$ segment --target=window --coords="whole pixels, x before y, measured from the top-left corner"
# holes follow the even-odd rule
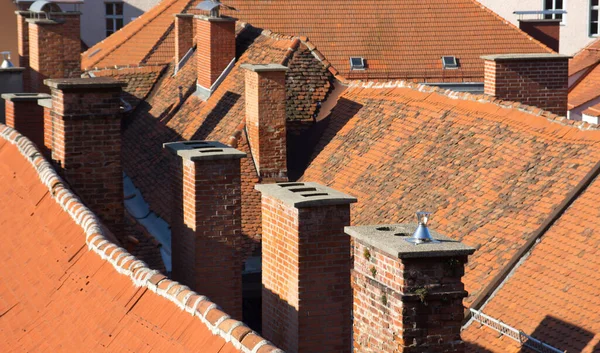
[[[364,70],[366,67],[364,58],[360,57],[350,57],[350,69],[353,70]]]
[[[458,62],[458,60],[453,56],[444,56],[440,59],[442,59],[442,64],[444,69],[456,69],[459,67]]]
[[[591,0],[590,3],[590,20],[589,18],[590,27],[589,25],[590,31],[589,29],[590,36],[598,36],[599,32],[599,20],[598,22],[599,14],[599,0]]]
[[[106,35],[107,37],[123,27],[123,2],[105,2],[106,20]]]
[[[564,0],[544,0],[544,10],[564,10]],[[552,19],[563,20],[563,14],[546,14],[548,15],[544,15],[544,19]]]

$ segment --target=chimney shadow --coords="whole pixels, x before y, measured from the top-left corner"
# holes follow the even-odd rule
[[[291,138],[288,142],[288,173],[291,181],[298,180],[304,173],[308,167],[319,155],[337,134],[348,122],[352,117],[356,116],[363,107],[363,105],[345,98],[340,98],[336,106],[327,117],[317,122],[303,133]]]
[[[539,324],[535,330],[529,335],[534,338],[554,347],[562,351],[575,352],[581,352],[595,336],[595,333],[550,315],[547,315]],[[520,352],[529,352],[529,349],[523,348]],[[600,348],[600,344],[593,351],[598,352],[597,348]]]
[[[200,126],[194,134],[190,140],[202,140],[206,139],[209,134],[214,131],[214,130],[222,119],[227,115],[241,97],[241,95],[227,91],[223,96],[216,105],[206,117]]]

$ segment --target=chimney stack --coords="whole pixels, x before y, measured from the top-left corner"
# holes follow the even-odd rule
[[[271,182],[287,181],[286,113],[286,96],[285,79],[288,68],[279,64],[258,65],[242,64],[242,68],[246,69],[245,80],[245,96],[246,126],[250,148],[258,173],[264,182],[273,181]]]
[[[350,239],[344,232],[344,227],[350,224],[350,204],[356,202],[355,198],[332,189],[315,183],[281,183],[277,184],[259,184],[254,187],[262,193],[262,281],[263,285],[262,304],[262,333],[264,337],[288,353],[338,353],[351,352],[351,320],[352,300],[350,282],[351,254]]]
[[[29,25],[28,29],[29,35],[29,54],[30,82],[29,89],[33,92],[49,93],[48,88],[43,83],[45,79],[79,77],[81,72],[80,12],[51,12],[56,9],[52,7],[44,8],[36,13],[32,13],[30,18],[26,20]],[[56,5],[51,3],[44,6]]]
[[[179,64],[188,52],[193,46],[194,38],[194,31],[193,26],[194,14],[180,13],[175,15],[175,34],[176,38],[175,43],[175,56],[176,64]]]
[[[220,15],[218,9],[223,6],[220,2],[209,1],[204,1],[195,8],[204,11],[210,11],[210,16],[205,16],[199,15],[195,16],[196,35],[197,53],[196,51],[197,69],[197,88],[196,95],[203,100],[207,100],[235,64],[236,54],[235,25],[237,19]]]
[[[418,353],[433,352],[464,352],[465,348],[460,336],[464,310],[462,301],[467,294],[461,281],[468,255],[472,254],[475,249],[430,230],[427,232],[435,240],[423,240],[423,229],[413,224],[396,224],[392,225],[346,227],[345,231],[353,238],[353,250],[354,266],[352,270],[354,353],[381,353],[404,352]]]
[[[561,116],[566,116],[567,112],[568,82],[568,63],[570,56],[555,54],[504,54],[500,55],[490,55],[481,57],[485,62],[485,71],[484,88],[485,94],[504,100],[520,102],[527,105],[535,106]]]
[[[18,60],[17,62],[18,66],[24,68],[23,75],[23,92],[31,92],[30,83],[31,78],[30,77],[29,48],[29,25],[27,21],[31,16],[31,12],[18,10],[20,11],[15,11],[17,18],[17,36]]]
[[[559,52],[561,20],[559,19],[519,19],[519,28],[524,32],[556,52]]]
[[[123,240],[124,209],[123,188],[123,178],[121,162],[121,92],[126,83],[109,78],[74,78],[70,79],[47,79],[45,83],[51,90],[52,102],[51,121],[45,121],[45,139],[50,145],[52,159],[65,179],[93,212],[97,214],[104,223],[119,240]]]
[[[172,234],[172,274],[174,279],[189,286],[193,290],[208,296],[236,320],[242,320],[242,268],[243,260],[239,251],[242,242],[241,223],[241,182],[240,161],[246,154],[219,142],[205,141],[188,141],[167,143],[163,146],[178,159],[174,170],[175,180],[173,180],[174,192],[173,214],[171,218]]]
[[[50,101],[51,97],[47,94],[23,93],[11,93],[1,95],[5,102],[5,113],[6,125],[19,131],[37,145],[41,151],[44,146],[44,117],[43,107],[38,104],[38,100],[45,100]]]

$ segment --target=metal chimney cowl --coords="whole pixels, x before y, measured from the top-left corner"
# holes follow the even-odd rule
[[[418,221],[418,225],[412,237],[406,240],[407,242],[415,244],[415,245],[427,243],[439,243],[439,241],[433,238],[430,233],[427,226],[431,213],[423,211],[418,211],[420,212],[416,212],[417,219]]]

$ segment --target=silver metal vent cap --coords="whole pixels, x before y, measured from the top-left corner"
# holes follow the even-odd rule
[[[432,243],[438,243],[439,241],[433,238],[430,233],[427,226],[431,213],[429,212],[420,211],[415,213],[418,221],[418,225],[412,237],[405,241],[415,244]]]
[[[8,51],[5,51],[0,53],[3,57],[3,60],[1,64],[0,63],[0,68],[4,68],[3,69],[14,67],[13,63],[10,60],[10,54],[12,54]]]

